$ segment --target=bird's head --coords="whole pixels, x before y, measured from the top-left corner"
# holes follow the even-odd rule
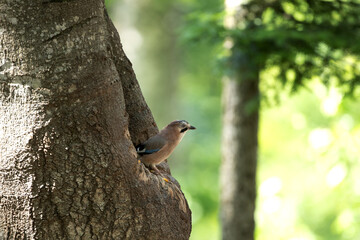
[[[166,127],[171,127],[176,129],[179,133],[184,133],[189,130],[193,130],[196,129],[194,126],[190,125],[187,121],[183,120],[177,120],[172,122]]]

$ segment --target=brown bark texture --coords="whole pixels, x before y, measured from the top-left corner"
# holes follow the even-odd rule
[[[118,34],[106,13],[104,2],[99,0],[34,0],[30,1],[18,0],[10,1],[0,0],[0,239],[188,239],[191,231],[191,211],[177,181],[172,178],[166,162],[160,167],[171,182],[167,183],[162,178],[151,173],[137,161],[134,145],[143,141],[158,131],[151,113],[142,95],[130,62],[124,54]]]
[[[223,100],[223,128],[222,151],[221,182],[221,211],[222,233],[222,239],[227,240],[250,240],[254,239],[254,227],[255,229],[254,215],[256,195],[256,177],[257,155],[258,138],[259,98],[258,77],[248,77],[253,74],[245,74],[249,71],[240,68],[238,75],[229,78],[224,81]],[[250,63],[246,60],[242,62],[245,68]]]

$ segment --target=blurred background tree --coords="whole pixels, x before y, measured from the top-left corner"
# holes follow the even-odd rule
[[[358,84],[360,75],[356,69],[356,65],[348,64],[347,58],[356,58],[359,53],[359,47],[352,41],[360,36],[359,25],[360,21],[358,4],[354,1],[316,1],[306,0],[290,1],[286,0],[270,1],[261,1],[257,0],[245,1],[226,0],[225,36],[225,47],[229,48],[227,69],[230,73],[224,85],[223,150],[223,165],[221,173],[222,184],[221,203],[221,214],[223,239],[253,239],[253,213],[255,200],[255,182],[256,176],[259,99],[259,83],[268,83],[267,70],[273,68],[278,69],[278,74],[271,85],[261,89],[267,100],[267,91],[272,88],[276,95],[282,92],[287,92],[286,86],[293,92],[304,86],[314,77],[318,77],[321,82],[329,88],[335,87],[345,94],[352,95],[355,88]],[[350,66],[351,78],[345,79],[343,70],[345,65]],[[276,84],[280,84],[280,88],[276,88]]]
[[[237,60],[235,52],[240,51],[249,55],[258,67],[262,98],[260,115],[258,169],[258,193],[255,218],[256,224],[255,239],[360,239],[360,178],[356,177],[359,171],[360,117],[360,108],[354,100],[345,96],[359,97],[359,41],[360,14],[359,1],[304,1],[262,1],[254,0],[243,6],[245,19],[230,31],[223,29],[224,3],[218,0],[200,1],[186,0],[149,2],[144,0],[132,1],[128,0],[118,1],[106,1],[113,20],[121,19],[117,27],[121,34],[124,48],[133,64],[147,101],[160,128],[173,119],[186,119],[198,128],[197,132],[183,142],[169,162],[173,174],[180,182],[193,212],[193,230],[191,239],[220,239],[219,208],[219,183],[221,115],[221,81],[224,71],[231,76],[233,67]],[[223,49],[223,42],[228,36],[235,40],[230,52]]]

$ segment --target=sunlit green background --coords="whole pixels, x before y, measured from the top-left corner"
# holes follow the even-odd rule
[[[314,76],[307,89],[303,89],[292,95],[280,93],[280,101],[274,104],[262,103],[259,143],[258,188],[256,219],[256,240],[277,240],[281,239],[302,240],[320,239],[325,240],[360,239],[360,106],[355,99],[345,98],[339,90],[333,87],[327,88]],[[191,239],[196,240],[220,239],[219,207],[219,169],[221,162],[221,92],[222,84],[221,45],[211,41],[188,41],[198,31],[202,31],[201,27],[191,24],[191,18],[207,18],[201,12],[217,12],[222,8],[223,2],[219,0],[178,0],[174,1],[162,0],[157,1],[139,0],[108,0],[107,4],[110,15],[118,30],[126,53],[133,64],[144,95],[160,128],[175,119],[185,119],[198,128],[195,132],[189,132],[169,160],[172,173],[179,181],[192,210],[193,228]],[[267,78],[276,78],[276,69],[268,69],[263,75]],[[205,26],[207,32],[216,31],[216,27]],[[266,96],[266,86],[262,83],[261,88]]]

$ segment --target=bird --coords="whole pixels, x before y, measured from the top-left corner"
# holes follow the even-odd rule
[[[159,170],[156,166],[168,158],[182,139],[188,130],[195,130],[196,128],[184,120],[175,120],[162,129],[158,134],[151,137],[144,142],[136,146],[136,151],[139,157],[138,160],[145,164],[144,165],[152,170],[157,174],[161,174]]]

